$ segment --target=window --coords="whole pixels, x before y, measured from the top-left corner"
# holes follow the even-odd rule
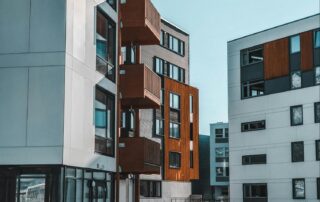
[[[126,110],[122,112],[121,123],[122,123],[121,126],[122,130],[121,131],[121,137],[134,137],[135,135],[135,114],[133,110]]]
[[[296,72],[292,72],[291,75],[291,87],[292,89],[301,88],[301,72],[299,71],[294,71]]]
[[[255,121],[251,122],[241,123],[241,131],[244,132],[253,131],[260,130],[264,130],[266,127],[265,120],[261,120],[259,121]]]
[[[229,148],[227,147],[217,147],[215,150],[216,156],[216,158],[219,157],[217,158],[222,157],[229,157]]]
[[[320,67],[315,67],[315,83],[316,85],[320,84]]]
[[[265,87],[264,81],[262,80],[258,80],[260,81],[250,81],[242,83],[242,98],[256,97],[259,96],[264,95]]]
[[[259,155],[250,155],[242,156],[242,165],[246,165],[259,164],[266,164],[267,160],[266,154],[261,154]]]
[[[189,95],[189,109],[190,113],[193,113],[193,96],[191,95]]]
[[[320,30],[318,30],[314,32],[314,48],[320,48]]]
[[[21,175],[17,176],[17,187],[16,185],[17,199],[21,202],[26,201],[30,201],[45,202],[46,194],[46,175],[39,174],[35,174],[33,175]]]
[[[229,175],[229,167],[216,167],[216,176],[219,177],[228,177]]]
[[[173,138],[179,139],[180,137],[180,124],[176,123],[174,123],[170,122],[170,137]]]
[[[316,154],[316,160],[319,161],[320,161],[320,140],[316,140],[315,142]]]
[[[136,62],[136,46],[132,46],[134,45],[130,46],[127,46],[121,47],[121,52],[123,59],[123,63],[126,64],[135,64]]]
[[[244,50],[241,52],[242,56],[242,66],[248,65],[251,64],[261,62],[263,61],[263,51],[262,47],[254,47],[256,48],[252,48]]]
[[[317,199],[320,199],[320,178],[317,178]]]
[[[320,123],[320,102],[318,102],[314,104],[314,109],[315,123]]]
[[[228,138],[229,136],[229,129],[227,128],[225,128],[225,137]]]
[[[292,142],[291,144],[292,162],[303,162],[304,160],[304,142],[302,141],[298,142]]]
[[[190,141],[193,141],[193,123],[190,123]]]
[[[181,166],[181,154],[176,152],[170,152],[169,155],[169,167],[172,168],[180,168]]]
[[[223,138],[223,129],[221,128],[217,128],[219,129],[215,129],[216,138]]]
[[[110,20],[100,9],[97,10],[97,14],[96,27],[97,27],[96,34],[96,55],[97,53],[96,62],[96,67],[97,71],[103,74],[110,80],[114,82],[115,80],[115,60],[116,34],[116,30],[115,23]]]
[[[170,93],[170,108],[176,109],[180,109],[180,96],[176,94]]]
[[[303,123],[303,109],[302,105],[297,105],[299,106],[294,106],[290,107],[291,121],[291,126],[293,126],[302,125]]]
[[[164,129],[163,124],[163,120],[156,119],[155,134],[159,136],[163,136],[164,132],[163,134],[163,127]]]
[[[103,89],[102,88],[97,86],[96,88],[95,111],[95,128],[96,140],[95,151],[106,155],[113,156],[114,152],[114,143],[115,121],[115,103],[114,96],[109,93],[108,93]]]
[[[154,71],[159,74],[165,76],[166,76],[177,81],[185,83],[185,70],[182,68],[169,62],[159,58],[155,57],[154,58]]]
[[[140,196],[142,197],[146,197],[161,198],[162,192],[161,181],[157,181],[141,180],[140,185]]]
[[[163,60],[159,58],[155,57],[154,61],[155,65],[155,69],[154,69],[156,73],[161,74],[159,75],[164,75],[164,64],[165,64],[164,60]]]
[[[194,155],[193,151],[190,151],[190,168],[193,168],[194,166],[194,156],[192,155]]]
[[[169,77],[173,79],[179,81],[180,79],[179,80],[180,75],[179,77],[180,72],[178,67],[172,64],[169,64]]]
[[[267,202],[268,193],[267,190],[267,184],[243,184],[243,192],[244,202],[254,201],[255,200],[263,202]],[[264,199],[266,200],[263,200]]]
[[[168,47],[165,48],[168,48],[174,52],[182,56],[184,56],[184,49],[185,49],[184,47],[185,45],[183,41],[175,37],[168,33],[166,33],[168,38]]]
[[[300,52],[300,37],[301,36],[298,35],[290,37],[290,52],[291,54],[295,53]]]
[[[292,181],[293,195],[293,199],[305,199],[305,179],[293,179]]]

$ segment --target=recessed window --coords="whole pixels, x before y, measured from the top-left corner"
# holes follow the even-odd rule
[[[263,51],[262,47],[258,47],[256,48],[252,48],[244,50],[241,52],[242,56],[242,66],[243,66],[255,63],[262,62],[263,60]]]
[[[156,136],[163,136],[164,134],[164,126],[163,111],[163,107],[162,107],[159,109],[154,110],[154,124],[153,129],[155,137]]]
[[[100,87],[96,87],[95,111],[95,133],[96,137],[95,146],[95,151],[106,155],[113,156],[114,152],[114,143],[115,121],[115,103],[114,96],[106,91]]]
[[[292,72],[291,75],[291,88],[294,89],[301,88],[301,72],[299,71],[294,71],[296,72]]]
[[[180,168],[181,166],[181,154],[177,152],[169,152],[169,167],[172,168]]]
[[[303,109],[302,105],[298,105],[300,106],[294,106],[290,107],[291,122],[291,126],[293,126],[302,125],[303,123]]]
[[[170,93],[170,108],[176,109],[180,109],[180,96],[176,94],[172,93]]]
[[[320,48],[320,30],[318,30],[314,32],[314,48]]]
[[[316,160],[319,161],[320,161],[320,140],[316,140],[315,142],[316,154]]]
[[[244,202],[251,202],[256,200],[260,202],[267,202],[268,193],[267,190],[267,184],[243,184],[243,192]]]
[[[163,60],[159,58],[155,57],[154,61],[155,65],[154,64],[155,68],[155,72],[161,75],[165,74],[164,73],[164,64],[165,64],[164,60]]]
[[[223,129],[221,128],[217,128],[219,129],[215,129],[215,132],[216,138],[223,138]]]
[[[292,181],[293,195],[293,199],[305,199],[305,179],[293,179]]]
[[[320,178],[317,178],[317,199],[320,199]]]
[[[193,113],[193,96],[191,95],[189,95],[189,109],[190,113]]]
[[[314,111],[315,123],[320,123],[320,102],[318,102],[314,104]]]
[[[292,142],[291,144],[291,148],[292,162],[303,162],[304,160],[304,142],[302,141],[298,142]]]
[[[264,95],[265,88],[265,84],[263,80],[258,80],[260,81],[255,81],[243,82],[242,85],[242,98],[256,97],[259,96]]]
[[[194,155],[193,151],[190,151],[190,168],[193,168],[194,166]]]
[[[155,128],[155,134],[159,136],[163,136],[164,133],[163,132],[164,127],[163,126],[164,121],[162,120],[156,119]]]
[[[261,121],[257,121],[249,122],[241,123],[241,131],[244,132],[254,131],[258,130],[262,130],[266,128],[265,120],[259,120]]]
[[[134,137],[135,135],[135,114],[133,110],[126,110],[122,112],[121,121],[122,124],[121,125],[122,130],[121,131],[121,136],[124,137]]]
[[[225,128],[225,137],[228,138],[229,136],[229,129],[227,128]]]
[[[123,63],[126,64],[135,64],[136,62],[136,46],[132,45],[127,46],[121,47],[121,52],[123,59]]]
[[[320,84],[320,67],[316,67],[315,70],[315,83],[316,85]]]
[[[261,154],[259,155],[250,155],[242,156],[242,165],[246,165],[261,164],[266,164],[267,159],[266,154]]]
[[[290,37],[290,52],[291,54],[295,53],[300,52],[300,37],[301,36],[298,35]]]
[[[157,181],[141,180],[140,185],[140,195],[141,197],[150,198],[150,197],[155,198],[161,198],[162,192],[161,181]]]
[[[115,60],[116,34],[116,30],[115,23],[109,18],[99,9],[98,8],[96,19],[97,17],[96,28],[97,26],[96,35],[96,67],[97,71],[103,74],[110,80],[114,82],[115,80]]]
[[[170,137],[173,138],[179,139],[180,137],[180,124],[176,123],[174,123],[170,122]]]

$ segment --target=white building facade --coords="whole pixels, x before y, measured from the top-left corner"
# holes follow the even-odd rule
[[[320,166],[319,157],[320,147],[319,143],[320,137],[320,85],[320,15],[318,14],[228,42],[228,67],[229,125],[230,139],[229,143],[230,153],[230,198],[231,202],[250,201],[262,201],[283,202],[297,200],[312,202],[319,201],[320,195]]]

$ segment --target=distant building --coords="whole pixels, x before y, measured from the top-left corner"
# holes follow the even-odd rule
[[[229,134],[228,123],[218,122],[220,123],[210,124],[210,184],[214,192],[214,200],[224,201],[228,200],[229,190]]]
[[[265,202],[288,202],[298,198],[303,201],[314,202],[319,201],[320,195],[320,84],[320,15],[318,14],[266,30],[228,42],[228,74],[230,145],[230,198],[232,202],[250,202],[254,201]]]
[[[199,138],[199,180],[196,180],[192,182],[192,194],[195,195],[201,195],[203,200],[212,200],[213,198],[213,190],[210,184],[210,165],[212,165],[210,162],[210,136],[206,135],[200,135]]]

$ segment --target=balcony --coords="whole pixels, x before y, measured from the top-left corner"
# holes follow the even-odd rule
[[[160,108],[160,100],[161,80],[159,76],[143,64],[131,64],[127,65],[122,65],[120,68],[120,87],[119,85],[121,96],[121,104],[123,108],[132,108],[141,109]]]
[[[121,171],[123,173],[130,174],[128,173],[135,174],[160,174],[160,144],[146,138],[142,137],[136,138],[119,138],[119,156]]]
[[[128,45],[132,43],[142,45],[152,45],[160,43],[160,15],[156,9],[153,5],[150,0],[127,0],[127,3],[121,4],[120,9],[121,9],[122,27],[121,31],[122,37],[122,45]]]

